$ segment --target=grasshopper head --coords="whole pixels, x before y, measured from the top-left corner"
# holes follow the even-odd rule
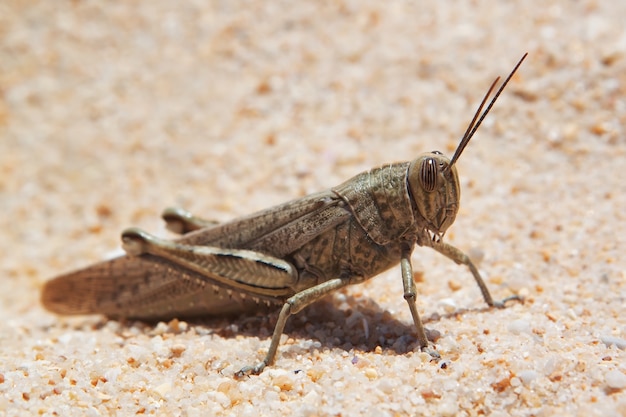
[[[439,151],[434,151],[421,155],[410,163],[408,175],[409,188],[417,210],[426,223],[425,228],[432,233],[433,240],[440,240],[454,221],[459,208],[460,190],[457,171],[455,166],[450,164],[450,160]]]
[[[460,190],[458,176],[455,165],[456,162],[501,93],[526,57],[527,53],[522,57],[497,91],[483,113],[482,110],[498,81],[499,77],[494,81],[484,97],[472,120],[468,126],[452,158],[448,159],[440,152],[436,151],[422,154],[410,164],[408,174],[409,189],[412,195],[413,201],[425,223],[424,228],[430,233],[433,240],[437,241],[441,240],[446,231],[453,223],[459,208]]]

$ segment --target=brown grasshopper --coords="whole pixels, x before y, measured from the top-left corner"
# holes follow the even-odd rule
[[[114,317],[124,317],[148,320],[233,314],[257,308],[261,305],[282,304],[267,354],[259,364],[242,368],[236,375],[257,374],[274,361],[281,336],[288,317],[330,293],[346,286],[363,282],[400,263],[404,295],[412,315],[420,347],[437,359],[440,355],[431,348],[416,307],[416,294],[410,258],[415,245],[430,247],[457,263],[468,266],[488,306],[503,307],[506,301],[520,298],[516,295],[495,302],[474,264],[464,252],[442,241],[444,234],[453,223],[459,208],[460,188],[455,163],[493,105],[526,56],[525,54],[510,73],[485,110],[481,112],[499,79],[494,81],[482,101],[451,159],[436,151],[424,153],[412,161],[388,164],[357,175],[339,186],[221,224],[200,219],[181,209],[167,209],[162,215],[169,229],[184,236],[176,240],[163,240],[136,228],[124,230],[122,240],[126,255],[60,276],[46,283],[43,289],[42,303],[50,311],[61,314],[82,314],[99,313]]]

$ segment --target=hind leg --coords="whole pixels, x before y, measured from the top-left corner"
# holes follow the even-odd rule
[[[162,214],[162,218],[165,220],[167,229],[177,234],[185,234],[192,231],[217,225],[220,222],[198,218],[187,211],[179,208],[166,208]]]

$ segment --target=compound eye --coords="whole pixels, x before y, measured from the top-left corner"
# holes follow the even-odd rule
[[[426,157],[422,162],[420,168],[419,178],[422,186],[425,191],[430,192],[434,191],[437,187],[438,171],[438,167],[437,163],[435,159],[431,157]]]

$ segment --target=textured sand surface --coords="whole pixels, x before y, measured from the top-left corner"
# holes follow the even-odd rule
[[[172,2],[4,1],[0,10],[0,415],[340,416],[442,415],[447,416],[626,416],[626,2],[434,2],[361,0],[325,2],[256,1]],[[504,310],[487,310],[468,271],[428,249],[415,249],[412,263],[423,275],[417,303],[428,327],[439,331],[440,363],[431,362],[417,349],[398,268],[320,302],[290,320],[274,367],[257,376],[237,381],[231,376],[242,366],[257,361],[266,350],[276,315],[157,324],[110,321],[101,316],[59,317],[44,311],[38,299],[45,280],[119,252],[119,232],[131,224],[168,237],[158,215],[165,206],[180,206],[207,218],[226,220],[337,184],[366,169],[435,149],[451,154],[486,89],[497,75],[506,75],[526,50],[528,58],[458,163],[462,186],[462,208],[446,240],[482,259],[479,265],[495,298],[518,293],[527,299]]]

